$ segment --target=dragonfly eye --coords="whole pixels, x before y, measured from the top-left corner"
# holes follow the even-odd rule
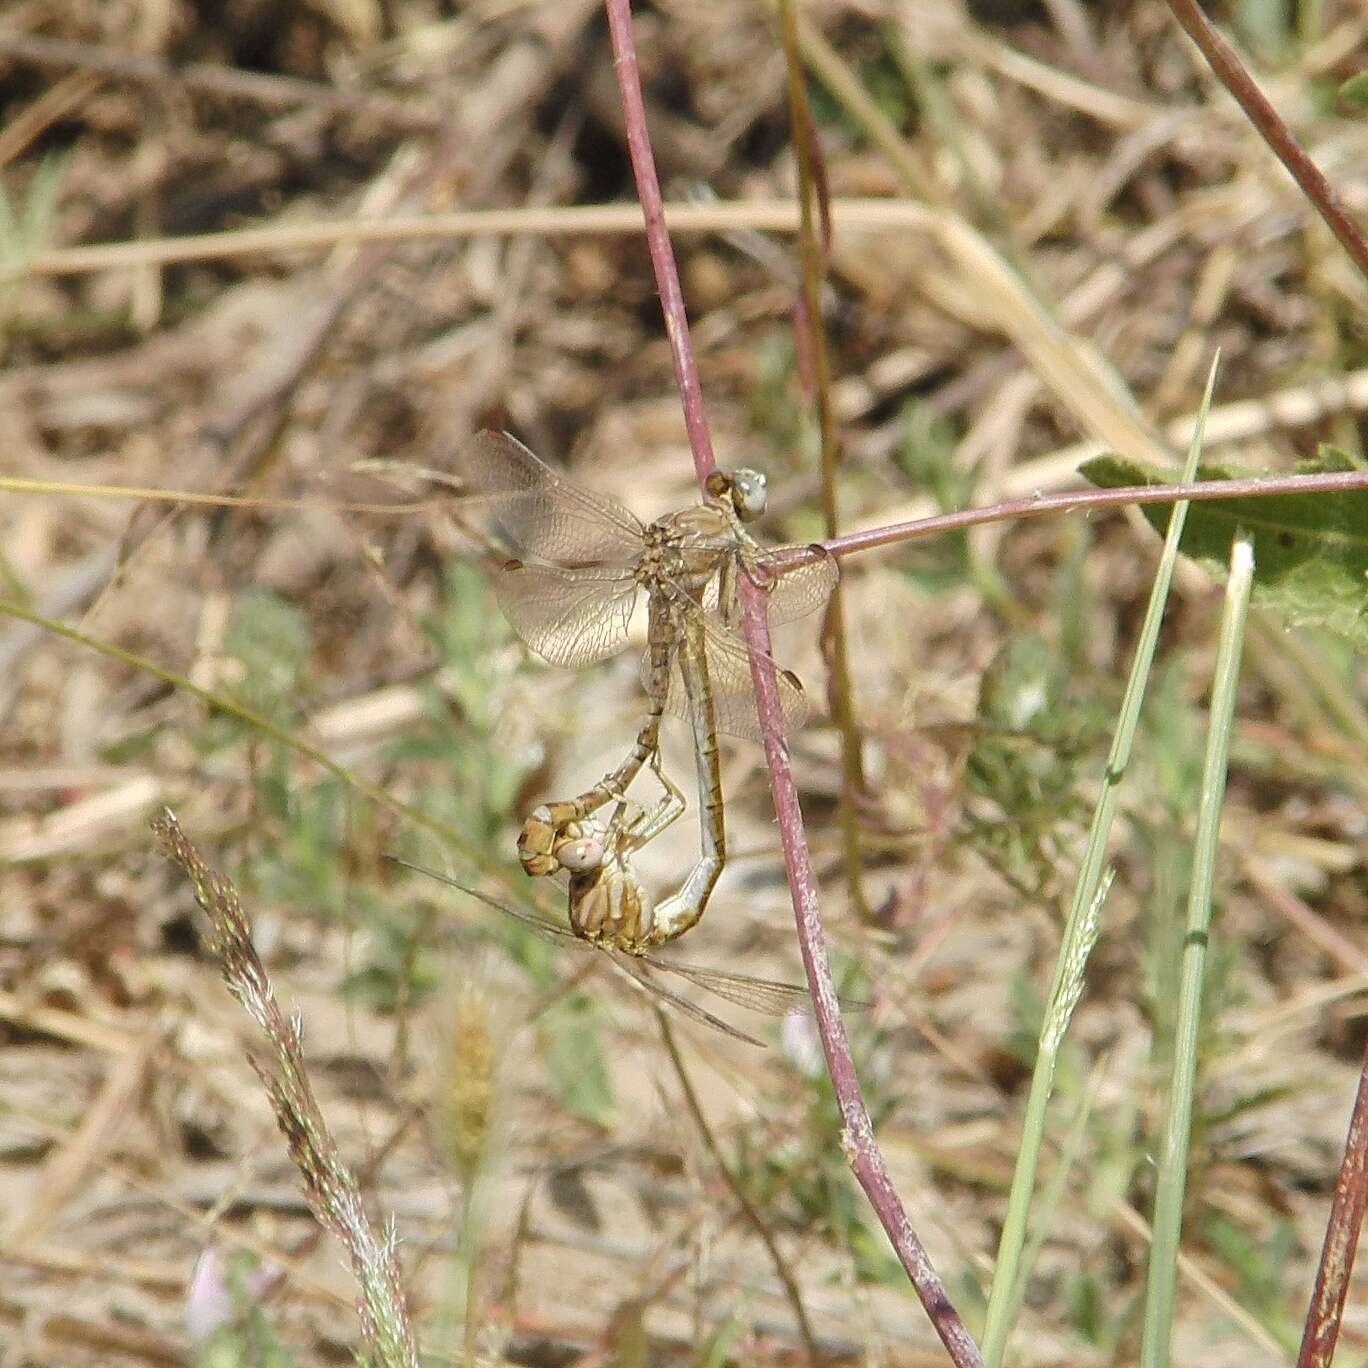
[[[579,873],[599,868],[603,862],[605,853],[603,841],[595,837],[585,837],[568,841],[558,847],[554,853],[562,866],[573,873]]]
[[[753,469],[743,468],[733,472],[731,479],[731,498],[737,514],[743,522],[753,521],[764,514],[767,502],[767,480],[764,474]]]

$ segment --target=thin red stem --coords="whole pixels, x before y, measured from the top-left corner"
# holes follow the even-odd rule
[[[716,465],[696,363],[691,347],[689,326],[667,223],[648,130],[632,28],[630,0],[605,0],[618,85],[623,107],[629,153],[645,222],[645,232],[656,280],[697,478],[701,488]]]
[[[1338,193],[1300,145],[1281,116],[1256,84],[1236,52],[1205,15],[1197,0],[1169,0],[1169,5],[1179,23],[1201,51],[1213,71],[1237,101],[1247,116],[1299,185],[1362,272],[1368,277],[1368,244],[1347,211]]]
[[[745,634],[751,649],[751,671],[771,782],[771,788],[798,931],[798,938],[825,1060],[843,1118],[843,1145],[853,1172],[887,1234],[928,1315],[955,1365],[982,1365],[982,1359],[905,1212],[876,1141],[853,1059],[831,972],[819,908],[817,884],[806,840],[798,793],[792,772],[774,664],[770,650],[766,595],[742,575],[740,586]]]
[[[743,619],[779,830],[784,851],[799,940],[827,1064],[844,1119],[849,1161],[953,1361],[965,1368],[983,1361],[913,1230],[879,1152],[838,1005],[819,914],[817,890],[785,737],[776,677],[770,651],[766,595],[740,575]],[[696,468],[701,483],[715,466],[682,298],[650,148],[632,31],[630,0],[605,0],[632,160]]]
[[[1328,1368],[1334,1356],[1368,1194],[1368,1048],[1366,1044],[1358,1088],[1312,1296],[1298,1359],[1298,1368]]]
[[[1114,506],[1263,497],[1278,495],[1345,492],[1368,489],[1368,469],[1312,475],[1258,477],[1072,491],[1027,496],[986,506],[926,517],[841,536],[822,543],[827,551],[839,557],[979,525],[1062,512]]]

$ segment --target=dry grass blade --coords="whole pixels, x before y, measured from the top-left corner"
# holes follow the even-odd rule
[[[826,538],[838,535],[837,478],[842,457],[833,409],[832,382],[823,300],[831,233],[829,194],[815,126],[808,100],[799,40],[797,0],[780,0],[781,33],[784,47],[791,131],[796,153],[801,218],[799,240],[803,306],[794,319],[796,328],[806,340],[805,350],[812,360],[812,393],[819,429],[822,508]],[[842,828],[847,889],[856,914],[862,921],[870,918],[862,877],[863,861],[859,825],[859,805],[868,801],[863,760],[863,736],[856,715],[850,668],[843,591],[839,582],[833,590],[824,625],[824,653],[827,658],[832,716],[840,736],[843,779],[839,807]],[[813,212],[822,224],[820,236]]]
[[[253,942],[251,924],[232,883],[205,863],[168,808],[151,825],[164,855],[181,869],[209,920],[212,942],[228,990],[260,1028],[272,1052],[271,1062],[251,1061],[268,1094],[291,1157],[303,1176],[305,1195],[317,1219],[345,1245],[360,1291],[359,1311],[362,1337],[372,1363],[390,1368],[417,1368],[418,1355],[399,1276],[394,1231],[377,1239],[366,1214],[357,1181],[343,1159],[314,1096],[303,1054],[301,1020],[283,1014]]]
[[[1022,1124],[1055,943],[1158,547],[1136,500],[1231,498],[1234,488],[1081,490],[1079,465],[1120,448],[1151,466],[1189,443],[1207,357],[1219,345],[1229,379],[1205,429],[1213,458],[1272,475],[1241,490],[1348,510],[1366,486],[1368,284],[1161,0],[795,0],[809,114],[791,118],[778,6],[637,2],[637,151],[646,121],[680,280],[663,328],[602,0],[140,5],[135,44],[96,0],[0,4],[0,909],[0,1209],[42,1225],[10,1258],[0,1332],[36,1362],[83,1368],[185,1357],[187,1288],[206,1240],[268,1273],[231,1304],[238,1355],[324,1361],[355,1319],[307,1268],[338,1253],[303,1199],[244,1051],[273,1058],[219,982],[183,881],[147,855],[147,820],[165,803],[231,866],[287,1014],[299,994],[315,1097],[372,1210],[393,1211],[420,1272],[426,1354],[529,1362],[615,1352],[624,1357],[802,1363],[806,1347],[758,1232],[721,1187],[647,1013],[662,996],[596,950],[548,941],[379,862],[415,840],[504,903],[531,909],[513,839],[532,809],[577,794],[642,741],[641,612],[624,625],[623,655],[573,674],[545,665],[510,633],[460,499],[458,452],[481,427],[516,430],[569,481],[609,493],[641,521],[698,503],[671,367],[694,365],[718,462],[770,476],[761,571],[771,623],[795,616],[840,568],[869,794],[859,816],[872,925],[844,916],[837,735],[819,721],[775,751],[804,939],[819,957],[818,897],[837,975],[873,985],[834,1107],[807,1020],[767,1021],[725,1000],[730,980],[795,980],[791,898],[755,747],[719,737],[727,863],[680,975],[637,962],[641,975],[772,1045],[762,1053],[666,1007],[715,1138],[801,1284],[818,1350],[830,1360],[947,1361],[850,1173],[844,1138],[911,1265],[895,1183],[957,1304],[1011,1224],[1007,1175],[1033,1142]],[[1352,991],[1363,962],[1364,654],[1321,628],[1285,628],[1255,612],[1234,731],[1218,881],[1223,941],[1201,1048],[1173,1330],[1193,1363],[1288,1361],[1326,1234],[1327,1270],[1346,1267],[1347,1224],[1325,1221],[1362,1066]],[[1047,1117],[1014,1345],[1072,1364],[1134,1359],[1164,1071],[1177,991],[1160,979],[1184,890],[1219,598],[1201,567],[1181,561],[1112,841],[1117,879]],[[1368,14],[1360,0],[1236,0],[1206,9],[1361,231],[1367,211],[1363,94]],[[843,534],[823,571],[769,574],[823,532],[812,403],[818,358],[799,319],[802,154],[832,219],[820,270]],[[535,1023],[458,1097],[419,1085],[454,978],[475,978],[499,1016]],[[685,890],[701,843],[686,815],[633,852],[632,891]],[[760,734],[750,660],[732,639],[709,657],[724,722]],[[774,642],[827,716],[815,614]],[[689,731],[666,718],[656,739],[664,774],[698,769]],[[1311,1336],[1361,1313],[1325,1276]],[[725,628],[741,613],[721,581],[696,599]],[[1324,444],[1345,453],[1340,475],[1294,474]],[[471,1174],[481,1207],[465,1240],[455,1228]],[[492,1089],[500,1125],[482,1156],[480,1119]],[[778,674],[781,713],[803,708]]]

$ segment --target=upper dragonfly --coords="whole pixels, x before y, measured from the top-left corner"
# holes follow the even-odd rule
[[[652,607],[670,604],[675,629],[682,614],[701,613],[704,651],[718,732],[760,740],[746,646],[738,634],[737,575],[743,572],[768,593],[770,621],[786,623],[814,611],[826,602],[838,578],[838,564],[820,545],[761,548],[742,526],[764,513],[765,476],[749,469],[712,477],[706,502],[663,516],[647,526],[618,501],[568,482],[508,434],[484,430],[464,448],[459,464],[470,494],[464,505],[483,511],[486,529],[510,555],[494,582],[499,601],[511,624],[531,649],[552,664],[579,669],[619,653],[627,644],[629,621],[638,590],[645,590]],[[786,723],[796,729],[806,717],[807,701],[796,676],[780,671],[779,684]],[[691,709],[677,665],[678,634],[666,644],[676,661],[663,710],[687,718]],[[651,652],[642,664],[650,693]]]

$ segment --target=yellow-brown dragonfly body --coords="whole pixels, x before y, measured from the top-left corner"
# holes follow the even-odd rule
[[[534,809],[519,837],[520,858],[527,873],[546,876],[562,868],[557,853],[576,826],[625,792],[645,764],[658,754],[660,721],[666,711],[685,716],[693,727],[701,812],[702,856],[681,892],[689,926],[700,917],[725,860],[725,834],[717,748],[717,733],[759,738],[746,646],[736,634],[738,573],[767,590],[771,620],[784,621],[809,613],[826,601],[837,578],[836,562],[819,547],[762,549],[743,526],[764,512],[765,477],[748,469],[710,477],[706,502],[644,525],[619,502],[567,482],[506,434],[483,432],[466,447],[461,462],[470,492],[465,506],[484,512],[487,532],[509,552],[494,583],[509,622],[532,649],[553,664],[577,668],[606,658],[625,647],[631,610],[639,589],[648,597],[647,649],[642,672],[649,710],[632,749],[620,765],[583,794]],[[796,728],[806,715],[806,700],[795,676],[782,671],[778,682],[786,722]],[[605,876],[592,892],[600,901],[610,880]]]

